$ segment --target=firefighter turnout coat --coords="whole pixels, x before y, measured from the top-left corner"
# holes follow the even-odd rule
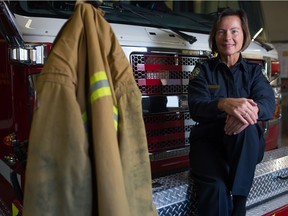
[[[141,94],[134,79],[131,67],[111,27],[104,18],[102,11],[86,3],[76,5],[74,14],[65,24],[55,39],[54,44],[42,71],[37,81],[37,106],[34,112],[30,136],[25,180],[24,197],[24,216],[87,216],[91,215],[108,216],[149,216],[158,215],[152,200],[152,189],[150,168],[147,143],[144,124],[142,116]]]

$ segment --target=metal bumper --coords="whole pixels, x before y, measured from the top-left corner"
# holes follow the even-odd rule
[[[262,215],[282,206],[288,204],[287,193],[288,195],[288,147],[282,147],[282,148],[266,152],[261,163],[257,165],[253,184],[247,202],[247,215],[255,216]],[[195,215],[197,211],[193,194],[194,194],[193,187],[190,183],[188,171],[182,172],[163,177],[153,179],[153,200],[158,212],[159,216],[180,216]]]

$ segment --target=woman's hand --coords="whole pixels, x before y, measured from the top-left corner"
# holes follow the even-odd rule
[[[225,123],[224,130],[227,135],[234,135],[238,134],[246,128],[246,127],[250,125],[248,123],[244,123],[235,117],[230,115],[227,115],[226,121]]]
[[[252,99],[242,98],[223,98],[225,99],[221,99],[218,103],[218,106],[219,110],[224,111],[229,115],[235,117],[239,121],[243,123],[243,125],[249,124],[253,124],[257,123],[258,117],[258,113],[259,109],[257,105]]]
[[[242,98],[226,98],[219,101],[218,106],[219,110],[224,111],[227,113],[227,118],[225,124],[224,130],[227,135],[234,135],[239,133],[244,130],[247,126],[257,123],[258,117],[258,113],[259,109],[257,105],[252,99]]]

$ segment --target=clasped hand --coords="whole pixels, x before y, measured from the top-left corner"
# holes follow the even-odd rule
[[[226,98],[219,101],[218,106],[219,109],[226,112],[227,114],[224,130],[227,135],[235,135],[239,133],[244,130],[244,129],[250,125],[256,124],[258,119],[258,113],[259,109],[257,105],[252,99],[242,98]]]

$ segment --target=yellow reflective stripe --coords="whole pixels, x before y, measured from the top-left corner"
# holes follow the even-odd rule
[[[95,73],[91,76],[90,81],[90,85],[93,85],[95,82],[103,80],[107,80],[107,77],[106,72],[102,71],[100,71]]]
[[[16,204],[12,203],[12,216],[17,216],[19,214],[19,210],[18,209],[15,205]]]
[[[110,86],[108,81],[107,76],[105,71],[101,71],[94,73],[90,78],[90,99],[91,103],[102,97],[108,96],[112,95]],[[116,131],[118,130],[118,111],[117,107],[113,106],[114,124]],[[83,113],[82,118],[85,124],[85,119],[87,122],[87,115],[83,115],[86,113]]]
[[[113,106],[114,120],[114,126],[117,132],[118,128],[118,108],[114,106]]]
[[[108,82],[106,73],[104,71],[100,71],[93,74],[90,79],[90,93],[91,93],[90,97],[91,103],[92,103],[96,100],[102,97],[109,96],[111,95],[111,90]]]
[[[82,119],[85,124],[87,121],[87,113],[85,111],[82,115]]]
[[[92,104],[95,100],[96,100],[102,97],[111,95],[111,92],[110,87],[103,87],[99,89],[94,91],[91,95],[90,98]]]

